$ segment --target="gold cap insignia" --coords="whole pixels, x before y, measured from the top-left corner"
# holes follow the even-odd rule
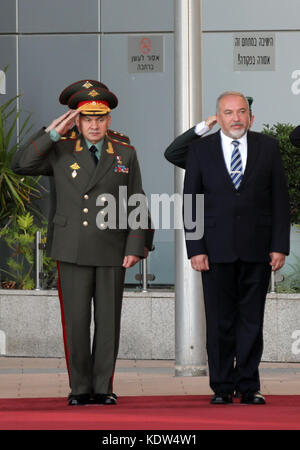
[[[100,101],[90,101],[86,102],[82,102],[84,103],[78,108],[81,112],[82,114],[87,115],[103,115],[109,113],[111,110],[108,106]]]
[[[88,95],[92,97],[95,97],[99,95],[99,93],[95,90],[93,90],[89,92]]]
[[[81,86],[87,89],[93,87],[93,83],[92,85],[89,81],[87,81]]]

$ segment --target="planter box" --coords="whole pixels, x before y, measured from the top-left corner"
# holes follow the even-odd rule
[[[266,304],[264,326],[264,344],[263,361],[269,361],[292,362],[300,362],[300,294],[268,294]]]
[[[60,311],[57,291],[34,291],[0,290],[0,354],[10,356],[43,357],[63,357],[64,353],[61,326]],[[144,293],[125,291],[123,303],[121,339],[119,354],[120,359],[175,359],[174,292],[159,290]],[[264,329],[265,343],[262,361],[300,362],[300,294],[269,294],[267,298]]]

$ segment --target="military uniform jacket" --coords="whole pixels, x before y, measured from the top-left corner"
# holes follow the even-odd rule
[[[140,170],[135,149],[127,144],[105,137],[100,159],[96,167],[82,136],[75,139],[62,139],[55,144],[44,130],[40,130],[13,156],[12,169],[17,173],[25,175],[44,175],[53,177],[56,194],[56,207],[49,224],[51,232],[50,247],[47,253],[54,259],[81,265],[98,266],[122,266],[124,255],[135,255],[143,257],[146,231],[140,228],[136,229],[124,228],[124,215],[122,229],[119,228],[119,211],[125,212],[127,218],[133,208],[124,204],[124,197],[119,203],[119,187],[125,187],[128,199],[132,194],[143,194]],[[103,220],[99,220],[97,225],[96,218],[101,219],[101,214],[111,200],[115,198],[116,229],[101,227]]]

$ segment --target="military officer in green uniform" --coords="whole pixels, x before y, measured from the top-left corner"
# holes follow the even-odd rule
[[[55,205],[49,225],[51,236],[48,254],[58,262],[59,292],[65,351],[71,391],[68,401],[68,405],[101,404],[117,404],[117,397],[113,392],[113,378],[119,343],[121,310],[125,271],[147,255],[148,249],[152,247],[153,231],[141,228],[133,229],[128,221],[127,228],[119,226],[118,218],[115,226],[106,225],[104,219],[106,202],[112,197],[116,200],[116,212],[121,210],[129,215],[130,209],[119,203],[120,188],[126,188],[128,197],[134,194],[143,194],[140,170],[135,149],[124,141],[112,138],[108,132],[111,121],[110,111],[118,105],[117,97],[104,86],[88,85],[81,89],[81,80],[74,88],[74,84],[63,91],[60,100],[68,102],[69,111],[54,121],[45,129],[39,130],[16,154],[11,165],[16,173],[27,175],[46,175],[53,179],[56,194]],[[91,307],[93,300],[94,327],[92,346],[90,340]],[[79,133],[70,137],[69,133],[75,122]]]

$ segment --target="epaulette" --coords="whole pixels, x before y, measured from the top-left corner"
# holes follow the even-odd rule
[[[114,139],[111,137],[109,137],[109,141],[113,142],[114,143],[118,144],[130,149],[135,150],[135,147],[126,142],[122,141],[118,139]]]
[[[130,143],[130,138],[122,133],[109,129],[108,131],[107,129],[107,135],[111,138],[117,140],[121,140],[119,141]]]

